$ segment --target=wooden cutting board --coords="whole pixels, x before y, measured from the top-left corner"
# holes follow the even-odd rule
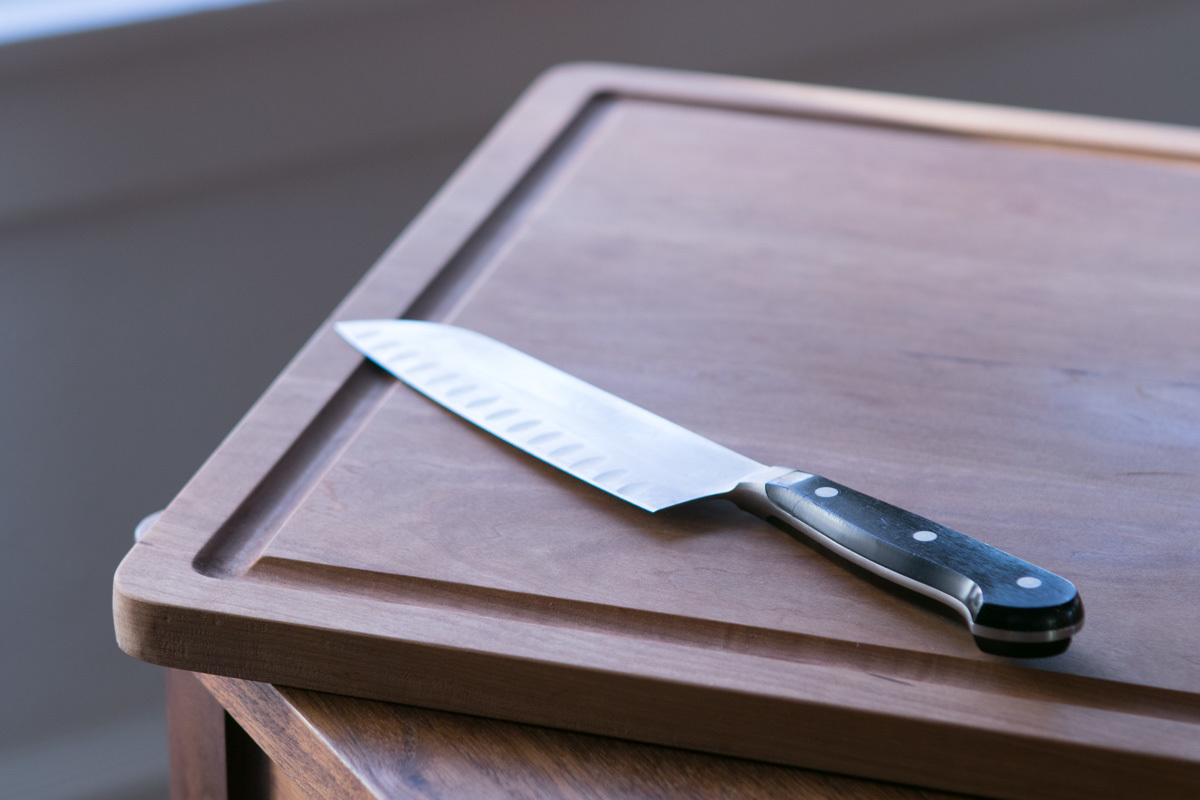
[[[1186,796],[1200,788],[1200,167],[1200,133],[1184,129],[675,72],[588,65],[557,69],[535,84],[330,319],[406,317],[451,321],[502,340],[758,460],[817,472],[977,537],[1072,579],[1087,605],[1087,625],[1064,656],[1021,662],[980,654],[959,620],[837,562],[718,500],[650,515],[570,478],[475,429],[363,361],[324,324],[118,569],[114,600],[118,642],[132,656],[173,667],[510,719],[994,796],[1086,797],[1152,788],[1156,797]]]

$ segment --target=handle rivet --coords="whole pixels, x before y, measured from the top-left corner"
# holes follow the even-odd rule
[[[937,538],[937,534],[931,531],[922,531],[913,532],[912,537],[916,540],[922,542],[927,542],[935,540]]]
[[[1030,576],[1024,576],[1017,579],[1016,583],[1019,586],[1026,589],[1033,589],[1038,587],[1043,583],[1040,579]]]
[[[826,487],[821,487],[815,490],[815,495],[820,497],[827,498],[835,496],[839,493],[836,488],[825,486]]]

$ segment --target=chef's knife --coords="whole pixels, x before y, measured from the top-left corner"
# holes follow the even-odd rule
[[[512,445],[596,487],[651,512],[701,498],[722,496],[798,537],[804,536],[883,578],[943,602],[963,615],[980,648],[989,653],[1027,657],[1060,654],[1083,625],[1083,607],[1076,588],[1063,578],[949,528],[816,475],[789,468],[765,466],[486,336],[450,325],[411,320],[366,320],[337,323],[336,331],[364,355],[419,392]]]

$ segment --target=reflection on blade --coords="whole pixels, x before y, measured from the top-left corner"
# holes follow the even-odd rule
[[[410,320],[374,320],[337,323],[336,331],[363,354],[433,400],[511,444],[580,479],[651,512],[694,499],[730,492],[740,480],[762,469],[762,465],[486,336],[449,325]]]

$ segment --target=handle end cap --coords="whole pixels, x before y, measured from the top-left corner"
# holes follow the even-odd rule
[[[989,654],[1013,658],[1041,658],[1059,655],[1067,650],[1071,641],[1070,637],[1048,642],[1015,642],[984,638],[976,635],[974,640],[981,651]]]

